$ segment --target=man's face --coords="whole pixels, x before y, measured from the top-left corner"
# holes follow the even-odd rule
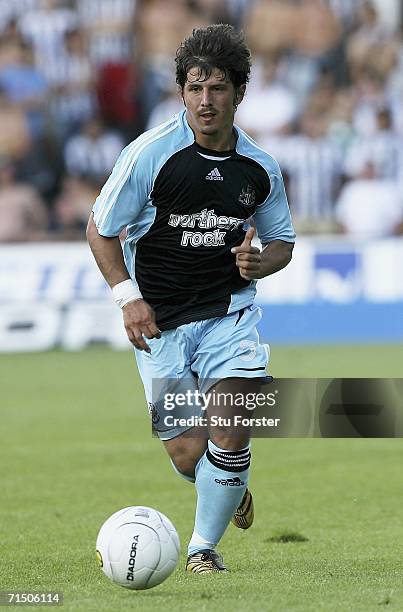
[[[232,82],[226,79],[222,71],[214,68],[209,78],[205,80],[205,75],[196,67],[190,70],[187,75],[187,80],[183,89],[183,98],[187,111],[188,120],[194,131],[207,136],[214,136],[228,129],[232,130],[235,108],[242,100],[245,90],[244,85],[235,90]]]

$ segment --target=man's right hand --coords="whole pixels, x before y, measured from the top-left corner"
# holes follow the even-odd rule
[[[151,353],[151,349],[145,341],[143,335],[149,339],[161,337],[161,333],[156,325],[154,309],[143,299],[137,299],[125,305],[122,310],[123,314],[124,325],[130,342],[138,349]]]

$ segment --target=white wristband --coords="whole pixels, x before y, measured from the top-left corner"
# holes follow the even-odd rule
[[[115,301],[118,306],[122,309],[128,303],[138,299],[142,299],[142,295],[138,288],[133,283],[132,279],[128,279],[119,283],[112,288],[112,293]]]

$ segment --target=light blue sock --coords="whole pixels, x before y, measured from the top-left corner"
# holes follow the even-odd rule
[[[198,495],[194,531],[187,550],[189,555],[204,549],[212,549],[217,545],[224,533],[234,513],[241,501],[247,486],[250,461],[250,451],[249,446],[238,451],[227,451],[216,446],[208,440],[208,449],[196,466],[196,489]]]

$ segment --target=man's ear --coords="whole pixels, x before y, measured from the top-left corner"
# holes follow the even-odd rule
[[[244,97],[246,90],[246,84],[242,84],[236,89],[235,96],[235,102],[236,106],[240,104],[242,101]]]

